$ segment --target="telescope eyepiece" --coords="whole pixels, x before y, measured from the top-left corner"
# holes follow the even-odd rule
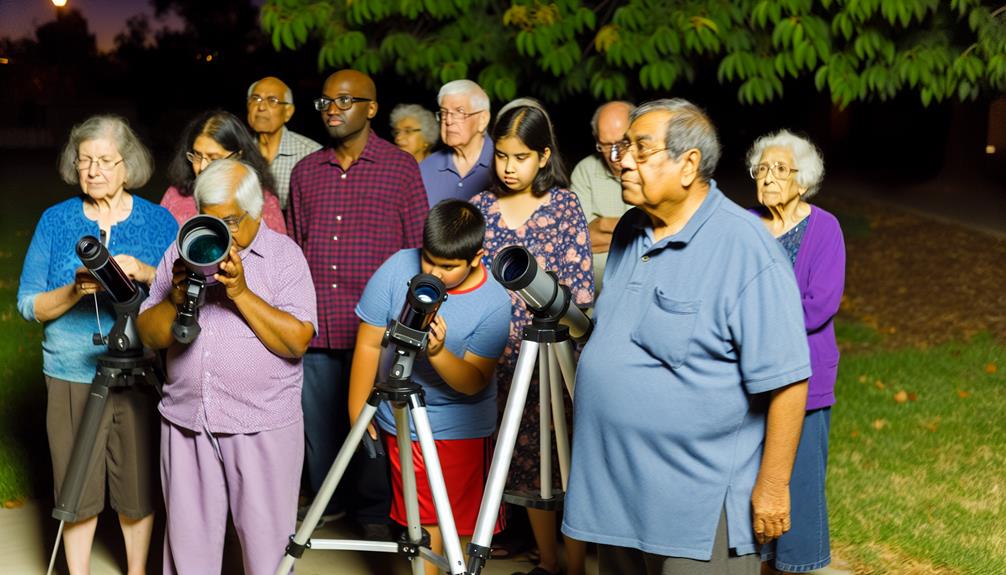
[[[116,303],[125,303],[130,301],[139,294],[139,290],[133,282],[110,255],[106,247],[96,238],[92,236],[84,236],[78,242],[75,250],[79,259]]]

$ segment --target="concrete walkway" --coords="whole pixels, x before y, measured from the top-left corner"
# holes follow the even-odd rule
[[[30,501],[20,508],[0,510],[0,575],[40,575],[46,572],[58,525],[56,520],[49,517],[50,509],[35,501]],[[323,550],[309,550],[294,564],[297,575],[409,575],[411,571],[409,562],[392,554]],[[115,515],[108,510],[99,517],[99,525],[92,554],[92,575],[119,575],[125,572],[124,553]],[[523,556],[513,560],[490,560],[482,571],[486,575],[509,575],[515,571],[528,571],[533,565]],[[237,541],[228,541],[222,574],[233,575],[242,573],[240,550]],[[316,531],[313,537],[330,539],[353,538],[345,524],[337,522],[331,526],[327,525]],[[151,550],[150,573],[160,573],[161,555],[160,545],[161,535],[155,530],[154,539],[157,548]],[[588,557],[588,575],[597,574],[595,557]],[[56,566],[56,573],[66,573],[61,551]]]

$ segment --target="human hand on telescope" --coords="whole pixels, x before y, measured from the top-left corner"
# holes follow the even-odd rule
[[[178,257],[175,261],[172,268],[172,282],[173,288],[170,294],[171,300],[176,308],[184,303],[186,293],[188,286],[188,279],[187,269],[182,259]]]
[[[142,282],[148,285],[152,285],[156,270],[153,266],[150,266],[139,260],[133,256],[125,254],[114,255],[113,258],[125,274],[131,279]]]
[[[229,299],[233,300],[240,296],[247,290],[247,286],[243,270],[243,265],[236,246],[232,244],[230,250],[226,259],[221,262],[219,270],[214,276],[221,284],[225,286],[227,295]]]
[[[447,328],[445,320],[442,315],[437,315],[434,320],[430,323],[429,336],[427,347],[427,356],[432,357],[436,356],[443,349],[445,341]]]
[[[74,293],[78,298],[95,293],[102,289],[101,285],[91,273],[84,267],[80,267],[75,271],[74,286]]]

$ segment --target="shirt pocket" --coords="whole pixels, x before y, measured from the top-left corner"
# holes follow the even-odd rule
[[[665,295],[661,289],[657,288],[647,306],[639,324],[630,335],[631,340],[648,353],[674,369],[681,367],[687,358],[700,308],[700,301],[683,301],[671,299]]]

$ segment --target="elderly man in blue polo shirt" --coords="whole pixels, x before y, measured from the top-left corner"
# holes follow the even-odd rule
[[[489,188],[493,175],[493,143],[487,132],[491,117],[490,102],[486,92],[476,83],[465,78],[445,83],[438,93],[436,118],[440,124],[440,136],[446,147],[431,154],[419,164],[430,207],[446,199],[458,199],[467,201],[473,196]]]
[[[800,296],[787,257],[756,219],[724,196],[711,178],[721,151],[714,127],[701,110],[683,99],[651,101],[634,110],[626,137],[612,152],[622,168],[623,199],[636,207],[623,216],[614,231],[604,279],[606,288],[595,306],[596,327],[580,358],[576,384],[573,451],[562,531],[569,537],[598,543],[600,573],[696,574],[759,574],[758,546],[789,530],[789,479],[800,433],[810,368]]]

